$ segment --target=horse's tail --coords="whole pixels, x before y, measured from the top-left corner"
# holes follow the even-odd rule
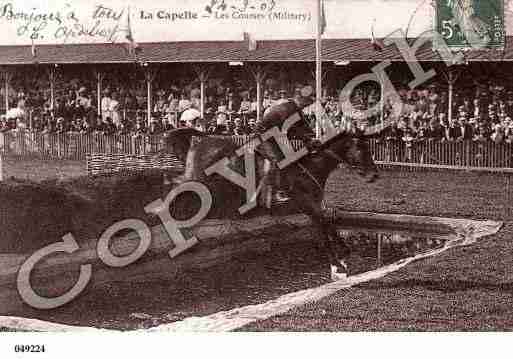
[[[194,137],[205,137],[208,135],[203,132],[190,128],[182,128],[180,129],[172,130],[165,133],[163,138],[164,144],[164,151],[168,153],[172,153],[176,155],[182,162],[186,163],[187,154],[190,148]]]

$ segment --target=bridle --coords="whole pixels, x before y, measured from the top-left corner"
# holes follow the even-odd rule
[[[303,171],[306,175],[312,179],[322,193],[324,189],[312,173],[304,166],[300,163],[298,162],[297,164]],[[320,150],[321,153],[325,153],[336,160],[339,164],[340,163],[344,162],[344,159],[332,150],[327,148]]]

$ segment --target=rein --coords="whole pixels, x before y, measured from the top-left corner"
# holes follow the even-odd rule
[[[318,181],[312,173],[304,166],[300,163],[298,161],[297,165],[302,169],[304,173],[308,175],[314,182],[317,185],[321,192],[324,190],[320,183]],[[323,149],[325,150],[320,151],[327,154],[336,160],[340,163],[344,160],[337,154],[332,150],[328,149]]]
[[[298,167],[312,180],[322,193],[323,190],[324,192],[324,189],[319,182],[315,176],[304,166],[301,163],[297,162]],[[332,150],[328,149],[325,148],[320,151],[321,153],[325,153],[336,160],[337,162],[342,163],[344,162],[343,158],[341,157]],[[265,158],[267,157],[265,153],[259,149],[255,147],[254,151],[259,154]]]

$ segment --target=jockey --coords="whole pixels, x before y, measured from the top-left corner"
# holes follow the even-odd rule
[[[305,143],[306,147],[310,149],[314,143],[312,140],[314,133],[309,125],[306,121],[303,116],[302,110],[313,103],[312,96],[313,88],[306,85],[294,99],[283,100],[266,110],[262,121],[256,125],[256,133],[262,135],[273,127],[277,127],[281,130],[284,123],[287,119],[295,115],[301,118],[291,126],[287,133],[288,140],[295,139],[301,140]],[[272,201],[285,202],[290,199],[282,189],[273,192],[273,188],[279,188],[280,177],[278,163],[282,160],[283,155],[278,145],[272,140],[263,141],[260,147],[262,155],[271,162],[271,167],[265,180],[269,190],[265,199],[266,205],[269,209]]]

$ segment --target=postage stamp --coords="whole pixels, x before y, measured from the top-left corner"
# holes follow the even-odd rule
[[[504,4],[504,0],[436,0],[435,30],[442,35],[447,45],[451,48],[455,48],[463,50],[468,49],[504,49],[505,37]]]

